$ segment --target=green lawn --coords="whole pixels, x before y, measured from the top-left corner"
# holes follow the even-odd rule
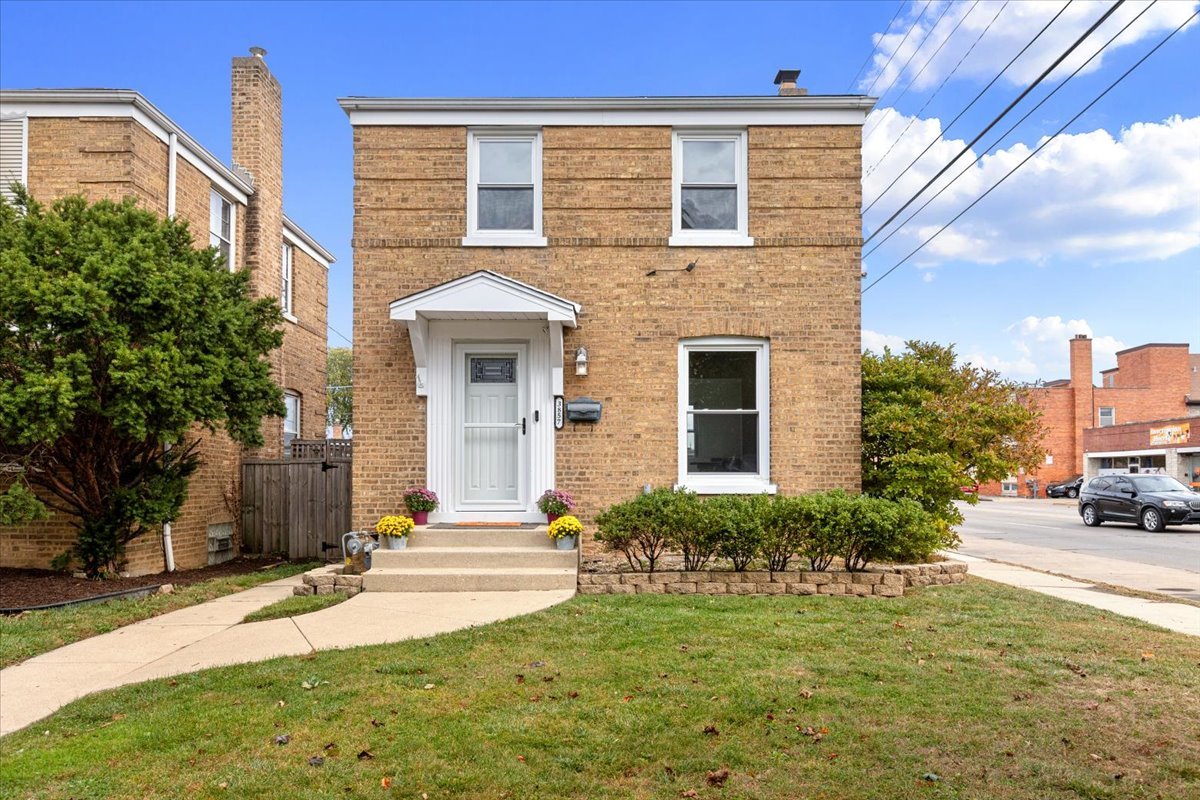
[[[0,616],[0,667],[5,667],[73,642],[110,631],[125,625],[236,592],[256,585],[301,573],[320,565],[316,563],[288,563],[273,568],[240,575],[221,577],[179,588],[170,594],[159,594],[139,599],[125,599],[39,611],[30,611],[14,616]]]
[[[987,798],[1193,798],[1200,795],[1200,641],[1024,591],[973,580],[963,586],[928,588],[895,600],[830,597],[587,596],[535,615],[423,640],[215,670],[125,688],[84,699],[2,742],[0,797],[403,798]]]
[[[243,622],[254,622],[291,617],[314,612],[337,604],[349,598],[347,594],[340,593],[323,595],[291,596],[266,606],[245,616]]]

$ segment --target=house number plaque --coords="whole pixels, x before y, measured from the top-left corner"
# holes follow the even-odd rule
[[[564,400],[563,396],[555,396],[554,401],[553,412],[554,426],[555,430],[561,430],[564,426]]]

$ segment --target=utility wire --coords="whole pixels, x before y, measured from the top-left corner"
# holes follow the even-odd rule
[[[965,21],[979,4],[980,0],[974,0],[970,8],[958,21],[948,35],[944,37],[934,52],[925,62],[917,73],[909,82],[900,95],[892,103],[892,107],[895,108],[924,72],[936,58],[943,48],[954,36]],[[864,131],[864,142],[872,136],[879,128],[879,122],[876,118],[870,132]]]
[[[1069,0],[1059,11],[988,83],[954,118],[942,131],[931,140],[917,157],[907,166],[897,174],[896,178],[863,210],[864,214],[889,192],[906,172],[915,165],[937,142],[999,79],[1048,29],[1065,11],[1074,0]]]
[[[1200,12],[1195,12],[1120,76],[1086,106],[1004,175],[1000,180],[941,227],[932,235],[862,290],[864,294],[909,260],[914,255],[935,239],[955,222],[1002,184],[1012,175],[1090,109],[1181,30],[1199,16]]]
[[[893,221],[927,189],[952,167],[955,162],[972,147],[1055,69],[1119,8],[1123,5],[1126,0],[1118,0],[1079,37],[1025,89],[1013,100],[981,131],[954,156],[931,178],[864,241],[864,245],[877,236],[881,230]],[[900,179],[898,175],[893,184]]]
[[[352,340],[348,337],[341,333],[337,330],[327,323],[328,330],[332,332],[352,346],[353,344]]]
[[[893,236],[901,230],[968,171],[980,161],[984,154],[989,152],[1001,142],[1085,68],[1093,60],[1107,49],[1120,36],[1159,1],[1153,0],[1146,6],[1099,49],[1019,119],[1002,134],[981,150],[978,156],[902,222],[896,226],[881,240],[874,245],[870,250],[863,254],[864,259],[881,247]]]
[[[846,91],[847,95],[851,91],[870,62],[879,48],[879,42],[875,46],[864,61],[855,76],[848,85]],[[907,0],[899,0],[896,11],[881,35],[880,34],[880,43],[886,35],[904,7]]]
[[[941,12],[909,56],[905,63],[900,67],[895,76],[885,89],[878,96],[879,102],[891,92],[910,65],[912,61],[924,45],[938,25],[952,6],[953,2],[947,2],[943,7]]]
[[[959,60],[955,66],[942,81],[934,92],[928,97],[923,105],[909,120],[903,131],[891,144],[885,154],[866,171],[864,177],[869,176],[890,154],[899,142],[925,110],[945,86],[973,51],[1002,13],[1008,4],[1008,0],[1005,1],[984,29]]]
[[[900,43],[888,59],[884,66],[877,74],[866,94],[871,95],[875,88],[875,86],[886,71],[915,28],[924,17],[932,4],[933,0],[926,0],[925,5],[920,14],[909,27]]]

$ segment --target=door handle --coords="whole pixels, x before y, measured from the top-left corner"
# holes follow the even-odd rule
[[[522,435],[526,435],[526,419],[527,418],[523,417],[520,423],[520,427]]]

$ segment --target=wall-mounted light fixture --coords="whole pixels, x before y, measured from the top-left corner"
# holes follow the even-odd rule
[[[581,346],[577,348],[575,356],[575,371],[577,376],[586,376],[588,373],[588,352],[586,347]]]

